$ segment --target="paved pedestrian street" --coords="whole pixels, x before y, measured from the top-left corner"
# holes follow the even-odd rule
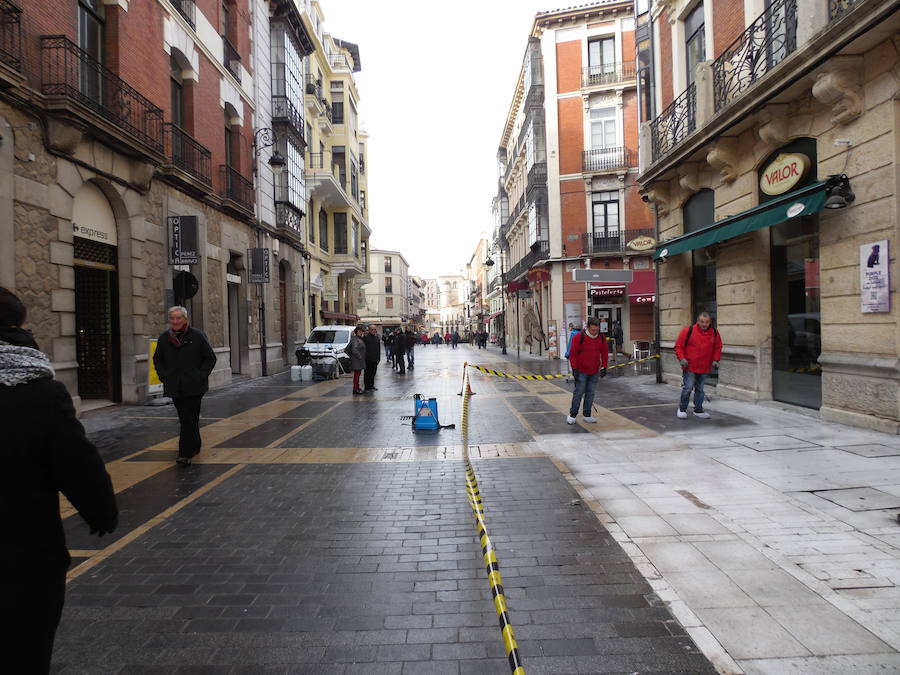
[[[189,468],[174,465],[178,425],[172,406],[107,408],[85,414],[83,421],[113,476],[121,512],[119,530],[99,540],[66,503],[61,506],[73,563],[52,666],[57,673],[510,673],[466,487],[464,443],[478,479],[489,534],[496,547],[511,622],[526,673],[874,673],[900,670],[900,527],[900,441],[895,437],[826,423],[777,407],[712,399],[710,420],[675,419],[675,389],[655,384],[648,364],[612,369],[597,391],[597,424],[564,424],[572,385],[564,379],[515,380],[472,371],[467,437],[461,424],[463,363],[468,361],[507,373],[553,374],[561,364],[464,346],[417,348],[415,369],[403,377],[381,364],[374,395],[352,396],[350,379],[313,383],[290,382],[286,374],[237,383],[206,396],[201,420],[204,449]],[[414,435],[409,423],[415,393],[438,397],[441,422],[457,427]]]

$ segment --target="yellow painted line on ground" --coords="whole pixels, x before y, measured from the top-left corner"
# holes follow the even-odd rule
[[[220,476],[206,484],[188,496],[128,533],[105,548],[91,556],[88,560],[68,571],[67,576],[67,582],[78,577],[115,553],[168,518],[233,476],[247,465],[240,464],[231,468]]]
[[[69,550],[69,554],[73,557],[78,558],[88,558],[93,556],[101,552],[101,550]]]

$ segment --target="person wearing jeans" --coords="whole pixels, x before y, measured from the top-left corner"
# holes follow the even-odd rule
[[[683,371],[683,379],[679,405],[676,415],[680,419],[687,419],[687,409],[692,393],[694,398],[693,416],[706,420],[711,416],[704,409],[703,404],[705,399],[704,384],[710,373],[718,372],[723,346],[722,338],[712,324],[711,316],[706,312],[701,312],[698,316],[696,323],[681,330],[675,345],[675,352]]]
[[[605,337],[600,334],[599,322],[594,316],[587,320],[587,328],[572,338],[569,358],[572,370],[575,375],[575,389],[573,393],[569,414],[566,419],[567,424],[575,424],[580,405],[582,407],[584,421],[590,423],[597,422],[592,413],[593,401],[597,380],[606,376],[608,360],[608,349]]]

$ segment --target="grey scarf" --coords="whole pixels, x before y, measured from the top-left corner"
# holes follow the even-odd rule
[[[13,386],[44,378],[53,378],[55,373],[47,356],[41,351],[28,347],[12,345],[6,342],[0,341],[0,386]]]

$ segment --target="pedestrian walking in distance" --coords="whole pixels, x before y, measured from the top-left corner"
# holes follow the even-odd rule
[[[350,359],[350,367],[353,372],[353,388],[352,392],[354,395],[363,394],[364,390],[360,386],[360,378],[363,370],[366,366],[367,349],[363,337],[365,333],[364,327],[360,325],[355,328],[352,335],[347,349]]]
[[[456,349],[458,344],[460,340],[460,336],[458,332],[458,331],[455,330],[452,335],[451,338],[452,349]]]
[[[64,604],[66,573],[71,561],[66,546],[57,493],[62,492],[87,523],[91,533],[101,536],[116,529],[118,514],[112,483],[95,446],[86,439],[85,430],[76,418],[73,402],[64,385],[56,380],[48,357],[42,353],[30,332],[22,328],[26,318],[26,307],[12,292],[0,287],[0,420],[5,435],[0,448],[3,470],[0,479],[0,521],[3,527],[4,544],[0,549],[0,606],[4,615],[0,637],[4,672],[34,675],[49,674],[54,638]]]
[[[171,397],[178,414],[180,426],[179,448],[177,462],[186,466],[190,465],[193,457],[199,453],[202,445],[199,423],[202,397],[208,390],[208,379],[215,366],[217,360],[205,334],[201,331],[189,325],[188,310],[181,306],[173,306],[168,311],[169,328],[159,336],[153,360],[158,377],[163,383],[165,396]]]
[[[369,324],[367,333],[363,339],[366,348],[364,378],[364,391],[370,392],[377,391],[374,382],[381,355],[381,341],[378,336],[377,331],[377,327],[373,324]]]
[[[413,370],[415,365],[415,347],[417,340],[416,334],[408,327],[404,336],[406,348],[407,370]]]
[[[389,330],[385,329],[383,332],[382,341],[385,348],[386,360],[389,364],[392,360],[392,336]]]
[[[682,388],[677,415],[681,419],[687,418],[687,408],[693,391],[694,404],[693,411],[694,416],[707,420],[710,416],[703,408],[705,398],[704,383],[711,373],[718,372],[723,346],[721,336],[713,326],[710,314],[702,311],[698,316],[696,323],[682,329],[675,344],[675,353],[683,372]]]
[[[399,372],[399,374],[404,375],[406,374],[406,364],[405,357],[407,349],[407,345],[405,337],[400,328],[397,328],[394,335],[393,344],[393,352],[395,359],[395,367]]]
[[[444,344],[445,344],[449,345],[451,341],[451,335],[449,331],[446,331],[443,338],[444,340]]]
[[[592,409],[597,380],[606,376],[609,354],[605,335],[600,335],[600,325],[597,318],[591,316],[587,321],[587,328],[576,334],[571,342],[569,357],[570,363],[575,379],[575,387],[566,423],[575,424],[579,406],[583,404],[583,417],[585,422],[594,423],[598,420],[593,417]]]

